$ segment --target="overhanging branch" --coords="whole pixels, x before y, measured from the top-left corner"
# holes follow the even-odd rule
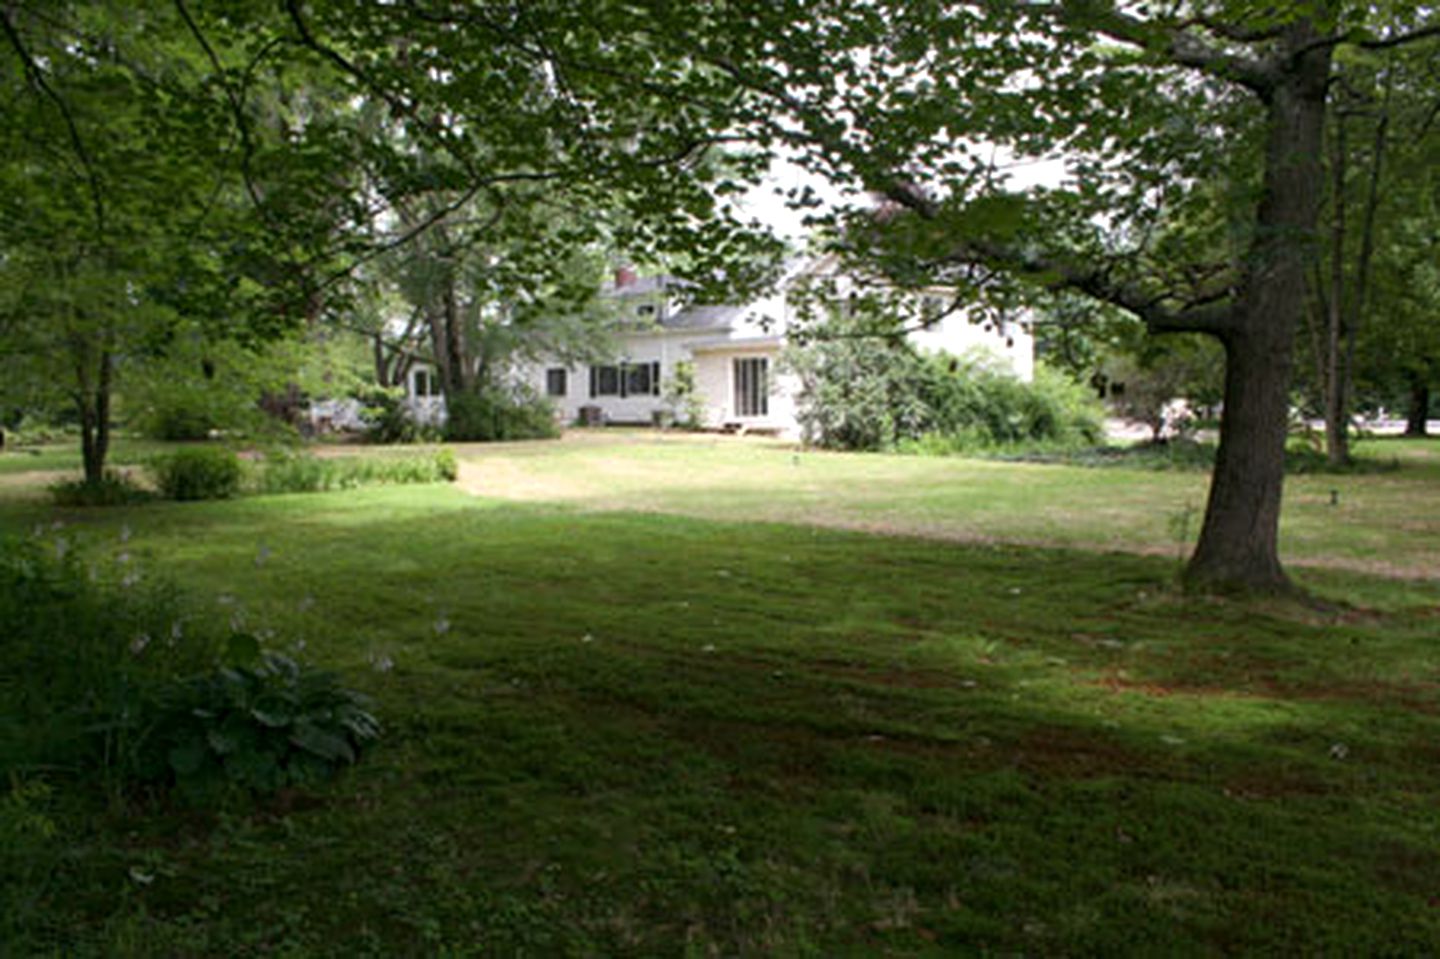
[[[10,17],[8,9],[0,8],[0,24],[10,44],[20,58],[33,85],[55,104],[63,119],[70,141],[85,172],[98,237],[103,238],[106,231],[106,215],[102,188],[97,169],[82,137],[68,104],[49,83],[43,71],[28,49]]]

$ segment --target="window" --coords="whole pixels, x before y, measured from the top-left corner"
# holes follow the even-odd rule
[[[434,374],[429,369],[419,368],[414,371],[412,375],[413,395],[418,398],[423,398],[440,395],[440,392]]]
[[[619,367],[611,365],[612,366],[590,366],[590,397],[620,395],[620,382]]]
[[[646,303],[638,305],[635,311],[638,316],[645,317],[654,317],[657,312],[657,307],[653,304]]]
[[[734,360],[734,397],[736,416],[768,416],[768,358],[740,358]]]
[[[567,370],[563,368],[551,368],[546,370],[546,395],[552,397],[563,397],[567,395]]]
[[[660,364],[654,361],[642,363],[623,363],[617,366],[591,366],[590,371],[590,397],[617,396],[621,398],[632,396],[660,396]]]
[[[630,364],[623,366],[625,376],[624,380],[625,386],[622,395],[641,396],[647,395],[656,396],[660,395],[659,382],[659,362],[649,362],[648,363]]]

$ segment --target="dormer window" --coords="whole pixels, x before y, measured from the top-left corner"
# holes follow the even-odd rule
[[[655,304],[646,303],[638,305],[635,312],[638,316],[645,317],[654,317],[657,312],[657,308]]]

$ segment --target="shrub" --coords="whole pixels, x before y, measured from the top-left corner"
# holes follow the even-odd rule
[[[370,387],[353,395],[362,405],[362,417],[367,425],[365,437],[368,442],[379,444],[406,444],[422,442],[431,442],[439,438],[440,430],[433,425],[419,423],[405,403],[405,392],[402,388]]]
[[[92,483],[82,479],[60,482],[50,486],[49,491],[56,505],[63,507],[103,507],[133,504],[151,498],[152,494],[138,485],[128,474],[112,471],[106,471],[99,482]]]
[[[191,405],[181,401],[154,406],[146,410],[137,418],[136,425],[141,434],[157,440],[181,442],[188,441],[200,441],[208,438],[212,429],[216,428],[209,410],[200,405]]]
[[[686,429],[699,429],[704,419],[704,402],[699,393],[696,378],[695,366],[692,361],[682,360],[675,364],[671,377],[665,387],[663,401],[675,424]]]
[[[43,537],[0,543],[0,718],[0,776],[30,769],[99,770],[106,782],[124,778],[125,770],[132,768],[143,742],[143,714],[146,692],[169,678],[209,666],[219,647],[212,632],[186,627],[189,620],[176,593],[166,585],[144,579],[124,551],[111,562],[85,560],[73,539],[63,530]]]
[[[161,694],[152,725],[152,737],[142,775],[152,779],[171,779],[191,799],[208,798],[232,788],[266,794],[290,786],[305,786],[328,779],[339,767],[355,763],[362,748],[378,736],[379,728],[366,697],[343,687],[335,674],[305,667],[278,653],[262,652],[255,638],[240,633],[231,637],[228,665],[168,686]]]
[[[259,493],[319,492],[373,485],[394,485],[453,481],[458,475],[458,462],[452,450],[442,449],[429,454],[409,456],[353,456],[322,458],[306,455],[269,458],[256,470],[254,486]]]
[[[962,358],[941,354],[923,355],[901,339],[841,336],[790,351],[785,362],[803,381],[798,415],[807,440],[826,447],[859,450],[891,448],[922,452],[963,452],[1013,447],[1080,445],[1103,439],[1103,413],[1089,391],[1044,368],[1037,370],[1033,382],[1024,382],[983,354]]]
[[[553,408],[549,402],[523,387],[505,389],[486,385],[474,394],[447,395],[446,439],[454,441],[493,441],[553,438],[559,435]]]
[[[234,451],[219,447],[190,447],[153,459],[149,466],[162,497],[181,501],[231,498],[239,491],[244,472],[241,463]]]
[[[1036,370],[1033,380],[1026,383],[982,357],[954,358],[936,354],[925,358],[926,367],[921,390],[922,404],[931,414],[926,430],[982,447],[998,447],[1035,444],[1055,446],[1094,444],[1104,440],[1102,409],[1088,390],[1043,367]]]
[[[0,779],[11,780],[38,770],[66,772],[117,790],[138,783],[175,786],[191,798],[210,798],[223,789],[259,792],[314,782],[356,759],[361,748],[375,738],[379,729],[364,697],[343,688],[336,676],[262,649],[255,638],[208,619],[187,615],[180,596],[165,584],[143,581],[124,552],[110,565],[90,561],[63,534],[1,544],[0,561]]]

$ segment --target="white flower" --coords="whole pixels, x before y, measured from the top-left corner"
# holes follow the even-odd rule
[[[254,564],[258,568],[264,565],[264,564],[272,554],[272,550],[267,546],[261,545],[255,557]]]
[[[1347,758],[1349,754],[1349,747],[1343,743],[1337,742],[1330,747],[1329,754],[1333,759],[1339,760],[1343,760]]]
[[[716,649],[715,645],[707,643],[702,647],[702,651],[706,653],[714,653]]]
[[[139,633],[132,640],[129,647],[133,655],[139,655],[147,647],[150,642],[150,636],[145,633]]]
[[[315,604],[315,599],[313,595],[307,594],[299,601],[298,607],[301,612],[309,611]]]
[[[116,563],[123,565],[129,563],[131,557],[128,551],[122,551],[116,555]]]
[[[139,582],[140,576],[138,572],[133,571],[126,574],[121,581],[121,586],[126,589],[131,588]]]
[[[581,638],[581,643],[592,643],[594,640],[594,636],[589,633],[585,633]]]
[[[442,635],[446,633],[450,630],[451,625],[450,621],[445,613],[441,613],[434,622],[433,629],[437,635]]]
[[[381,673],[387,673],[393,669],[395,664],[392,658],[387,655],[374,653],[372,652],[369,657],[369,662],[374,670]]]
[[[132,530],[128,523],[125,523],[120,530],[119,537],[121,542],[128,542],[132,535]]]

